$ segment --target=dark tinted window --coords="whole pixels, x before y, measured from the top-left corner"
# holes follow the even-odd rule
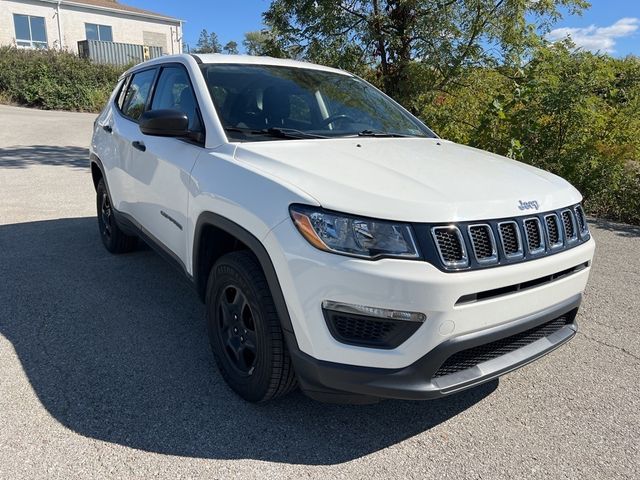
[[[202,67],[214,104],[229,137],[235,137],[245,140],[262,140],[256,137],[246,138],[242,131],[275,128],[295,129],[309,134],[333,137],[338,136],[352,136],[364,131],[411,136],[434,137],[431,131],[371,85],[351,75],[305,68],[257,65],[209,64]]]
[[[198,112],[196,99],[187,72],[183,67],[166,67],[162,69],[155,91],[151,107],[151,110],[157,110],[164,109],[177,110],[186,113],[190,121],[190,130],[195,131],[201,131],[201,124]]]
[[[132,79],[127,89],[124,101],[122,108],[122,112],[127,116],[137,121],[144,111],[152,84],[156,73],[155,69],[144,71],[134,74]]]

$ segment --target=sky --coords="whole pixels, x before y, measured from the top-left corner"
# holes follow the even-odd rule
[[[580,16],[566,16],[555,25],[548,38],[552,40],[559,40],[569,35],[576,44],[586,49],[608,53],[615,56],[640,55],[640,0],[591,0],[591,7]],[[122,3],[179,18],[184,19],[184,39],[189,45],[194,45],[202,28],[217,33],[222,44],[234,39],[241,46],[245,32],[262,29],[262,13],[271,4],[268,0],[118,0]]]

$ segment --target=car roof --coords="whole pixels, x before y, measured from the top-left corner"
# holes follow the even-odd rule
[[[194,58],[199,64],[214,64],[259,65],[278,66],[326,71],[348,76],[353,75],[343,70],[328,67],[307,62],[262,56],[239,55],[217,54],[181,54],[175,55],[164,56],[144,62],[133,67],[123,74],[123,76],[145,67],[174,62],[179,59],[184,59],[190,57]]]

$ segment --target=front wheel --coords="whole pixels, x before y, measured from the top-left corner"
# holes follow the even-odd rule
[[[254,256],[246,251],[238,251],[223,256],[216,262],[209,277],[207,295],[207,321],[209,338],[218,368],[226,382],[238,395],[250,402],[264,402],[284,395],[296,387],[295,375],[285,343],[280,323],[270,291],[261,268]]]
[[[99,230],[102,241],[106,249],[110,252],[116,254],[129,252],[135,250],[137,243],[137,237],[127,235],[121,231],[114,216],[112,204],[104,180],[100,179],[96,188],[97,196],[97,214]]]

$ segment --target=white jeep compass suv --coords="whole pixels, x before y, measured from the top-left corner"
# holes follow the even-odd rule
[[[588,279],[594,248],[577,190],[561,178],[524,164],[442,139],[394,101],[363,80],[343,71],[295,61],[224,55],[180,55],[160,58],[133,67],[122,76],[110,100],[96,121],[91,150],[91,171],[96,189],[99,230],[106,249],[116,254],[131,251],[140,237],[181,270],[206,304],[209,336],[216,362],[230,387],[248,401],[261,402],[283,395],[298,385],[307,395],[324,401],[362,403],[385,398],[432,399],[485,382],[531,362],[568,341],[576,332],[575,316]]]

